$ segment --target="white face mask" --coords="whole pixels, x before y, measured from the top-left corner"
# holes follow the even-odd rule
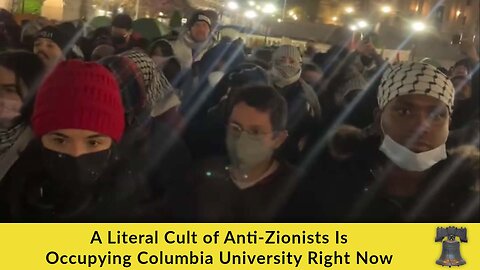
[[[383,125],[381,122],[381,126],[384,136],[384,138],[381,146],[380,147],[380,151],[384,153],[391,161],[399,167],[407,171],[411,171],[420,172],[427,170],[439,162],[447,158],[446,149],[445,143],[436,148],[429,151],[424,152],[420,153],[416,153],[410,150],[404,146],[396,142],[389,136],[383,131]]]
[[[243,173],[247,173],[261,163],[269,160],[273,157],[274,150],[266,145],[263,140],[263,135],[251,135],[243,132],[239,135],[234,135],[230,132],[227,132],[227,136],[226,143],[229,156],[231,160],[233,166],[238,169]]]
[[[215,87],[220,81],[223,77],[224,76],[224,72],[220,71],[213,71],[215,72],[211,72],[208,77],[209,84],[213,87]]]

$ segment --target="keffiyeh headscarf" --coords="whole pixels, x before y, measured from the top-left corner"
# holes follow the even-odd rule
[[[135,63],[128,58],[123,56],[112,56],[101,59],[100,63],[109,69],[114,76],[120,88],[122,97],[122,101],[125,111],[127,128],[135,127],[145,122],[149,117],[151,111],[151,107],[147,106],[147,101],[143,75]]]
[[[143,78],[143,82],[142,83],[145,89],[147,105],[152,107],[161,102],[167,97],[171,95],[174,91],[172,86],[162,72],[159,72],[154,61],[146,54],[142,52],[135,50],[131,50],[120,55],[126,57],[134,62]]]
[[[400,64],[395,65],[388,69],[384,74],[382,78],[377,97],[379,107],[382,109],[392,100],[400,96],[417,94],[431,96],[441,101],[446,104],[451,114],[454,101],[454,86],[447,76],[435,67],[426,63],[410,62]]]

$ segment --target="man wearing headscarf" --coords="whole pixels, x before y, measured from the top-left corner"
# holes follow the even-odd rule
[[[317,128],[319,124],[321,111],[319,102],[317,96],[312,88],[305,82],[301,79],[302,65],[302,57],[298,48],[290,45],[282,45],[273,54],[273,66],[271,70],[271,79],[274,86],[285,99],[288,106],[288,117],[287,128],[289,132],[289,137],[284,146],[282,153],[290,162],[295,163],[301,158],[301,154],[312,130]]]
[[[322,189],[322,209],[330,219],[346,221],[405,222],[421,221],[426,222],[438,222],[479,220],[480,194],[478,190],[478,151],[447,151],[446,144],[449,133],[450,118],[452,114],[454,101],[454,88],[450,80],[435,67],[424,63],[408,62],[391,67],[384,73],[377,96],[376,124],[379,128],[379,135],[369,136],[354,128],[342,128],[333,139],[329,147],[331,160],[320,162],[317,167],[319,174],[313,178]]]

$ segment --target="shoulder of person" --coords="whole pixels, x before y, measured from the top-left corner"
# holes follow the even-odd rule
[[[358,128],[350,125],[343,125],[339,126],[334,134],[328,142],[328,149],[331,157],[335,160],[339,161],[343,161],[347,160],[356,155],[365,147],[369,147],[374,136],[370,136],[366,134],[364,130]]]
[[[217,156],[208,157],[195,162],[187,177],[187,181],[191,187],[192,187],[196,190],[203,190],[207,189],[212,185],[220,185],[230,179],[230,175],[229,171],[230,169],[228,159],[227,157]]]
[[[42,159],[42,150],[40,141],[36,140],[32,140],[20,154],[18,159],[15,163],[10,169],[5,177],[17,178],[21,175],[27,174],[33,171],[39,171],[43,169],[43,165],[41,161]]]
[[[302,99],[306,101],[308,100],[302,84],[299,80],[292,84],[285,87],[284,88],[280,88],[279,91],[282,95],[287,101],[287,103],[295,100]]]
[[[297,170],[296,166],[292,164],[287,161],[283,160],[278,160],[279,164],[278,162],[279,165],[275,173],[277,173],[283,175],[287,177],[295,177],[295,172],[296,174]]]
[[[480,177],[479,173],[480,169],[480,152],[478,148],[474,145],[463,145],[448,150],[448,157],[443,164],[443,166],[441,166],[440,175],[447,175],[451,174],[450,178],[452,183],[457,186],[466,186],[472,190],[480,193]]]

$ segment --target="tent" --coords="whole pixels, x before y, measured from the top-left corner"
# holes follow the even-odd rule
[[[136,20],[133,24],[133,30],[141,35],[142,37],[147,39],[151,41],[157,38],[165,35],[169,33],[170,33],[170,28],[166,25],[153,18],[143,18]]]
[[[106,27],[111,25],[112,24],[112,20],[110,17],[104,16],[97,16],[99,17],[94,17],[89,23],[90,28],[94,30],[102,27]]]

